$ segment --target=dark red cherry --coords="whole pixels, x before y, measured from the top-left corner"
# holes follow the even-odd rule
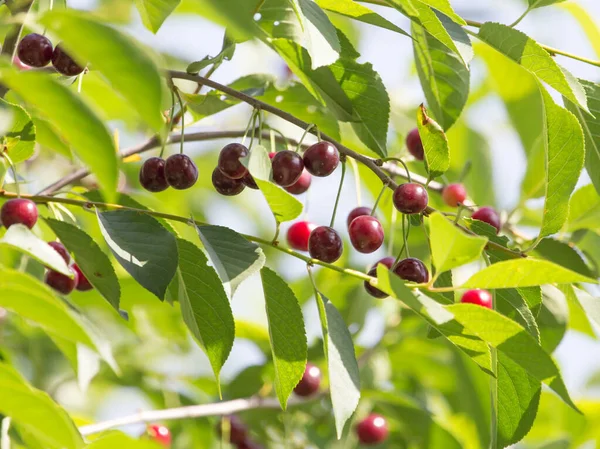
[[[341,257],[343,250],[343,242],[339,235],[333,228],[326,226],[319,226],[312,231],[309,237],[309,253],[312,258],[325,262],[330,263],[334,262]]]
[[[286,187],[285,190],[294,195],[299,195],[306,192],[310,186],[312,181],[312,177],[308,171],[305,168],[302,173],[296,182],[290,186]]]
[[[252,175],[248,172],[242,179],[242,182],[245,186],[255,190],[259,190],[259,188],[257,184]]]
[[[321,141],[311,146],[305,151],[303,159],[305,167],[310,174],[319,177],[325,177],[330,175],[337,168],[340,159],[338,150],[332,143],[325,141]]]
[[[69,264],[71,259],[69,252],[63,244],[57,241],[50,241],[52,242],[48,242],[48,245],[52,247],[63,259],[67,264]]]
[[[291,225],[287,233],[287,241],[289,246],[293,249],[301,251],[308,251],[308,246],[309,238],[311,233],[317,226],[307,221],[300,221]]]
[[[444,201],[448,206],[455,207],[465,202],[467,196],[467,192],[463,184],[456,183],[454,184],[450,184],[445,187],[442,192],[442,197]]]
[[[424,160],[424,150],[421,138],[419,133],[418,128],[415,128],[409,132],[406,138],[406,144],[409,152],[418,160]]]
[[[17,49],[17,55],[20,61],[28,66],[40,68],[46,66],[51,60],[53,56],[53,49],[51,41],[46,37],[36,33],[32,33],[24,37],[19,43]]]
[[[384,240],[384,233],[382,225],[377,218],[369,215],[364,215],[356,218],[352,221],[348,229],[350,239],[352,244],[356,250],[362,253],[371,253],[380,248]]]
[[[218,162],[218,167],[222,172],[223,174],[232,179],[240,179],[244,177],[248,171],[246,167],[242,164],[241,159],[247,157],[249,152],[247,147],[238,143],[232,143],[225,146],[220,152]]]
[[[165,174],[168,184],[172,187],[179,190],[187,189],[193,186],[196,182],[198,178],[198,170],[194,162],[185,154],[176,154],[171,156],[166,160],[165,167]]]
[[[247,440],[237,445],[237,449],[264,449],[264,446],[261,445],[251,440],[247,439]]]
[[[399,277],[405,280],[421,284],[429,281],[429,272],[423,262],[415,258],[407,258],[398,262],[398,263],[393,270]]]
[[[2,206],[0,210],[0,220],[1,224],[8,228],[14,224],[22,224],[26,226],[31,230],[36,223],[38,218],[38,210],[36,205],[32,200],[21,198],[17,198],[6,201]]]
[[[422,185],[414,183],[406,183],[398,186],[393,193],[393,201],[397,210],[405,214],[416,214],[420,213],[426,209],[428,202],[428,195],[426,190]]]
[[[302,397],[307,397],[312,395],[316,393],[319,389],[321,381],[321,372],[319,368],[311,363],[307,363],[306,366],[305,371],[300,381],[295,388],[294,391],[295,394]]]
[[[151,192],[158,192],[166,190],[169,186],[165,173],[165,167],[166,163],[164,159],[157,157],[152,157],[145,161],[140,170],[139,175],[139,181],[143,188]]]
[[[72,269],[77,273],[78,281],[76,287],[77,291],[88,291],[93,289],[93,287],[86,276],[83,273],[77,264],[73,264]]]
[[[75,76],[79,74],[83,71],[83,67],[82,67],[74,61],[66,51],[62,47],[60,43],[55,47],[52,58],[52,63],[55,69],[60,73],[66,76]]]
[[[233,196],[237,195],[243,191],[245,187],[242,179],[232,179],[223,174],[218,167],[213,170],[212,176],[212,183],[216,191],[222,195],[229,196]]]
[[[496,211],[491,207],[482,207],[472,214],[473,219],[482,221],[488,224],[497,229],[497,233],[500,231],[501,227],[500,217]]]
[[[373,267],[369,270],[368,275],[373,277],[377,277],[377,265],[382,264],[389,269],[391,269],[395,261],[394,257],[385,257],[377,262]],[[365,281],[364,284],[366,291],[372,296],[379,298],[383,298],[388,296],[388,294],[372,286],[369,282]]]
[[[72,270],[75,277],[71,278],[58,272],[53,270],[48,270],[45,276],[45,283],[53,289],[61,294],[66,295],[72,292],[75,288],[78,282],[78,277],[76,272]]]
[[[349,227],[353,220],[358,217],[361,216],[370,215],[372,210],[371,208],[363,206],[361,206],[353,209],[349,214],[347,218],[347,226]]]
[[[304,165],[302,157],[296,152],[288,150],[284,150],[276,153],[272,160],[273,177],[273,181],[277,184],[283,187],[289,187],[298,181],[304,169]]]
[[[235,415],[233,415],[226,417],[229,421],[229,436],[230,434],[229,440],[231,444],[238,445],[244,443],[248,438],[248,430],[245,424],[241,420],[240,418]],[[220,436],[222,433],[222,421],[217,426],[217,431]]]
[[[478,305],[491,309],[493,308],[493,299],[492,295],[489,291],[485,290],[476,289],[466,291],[461,298],[461,303],[466,303]]]
[[[374,445],[379,444],[386,440],[389,432],[387,422],[383,416],[376,414],[371,414],[357,424],[356,433],[360,443],[366,445]]]
[[[166,426],[158,424],[153,424],[148,426],[147,432],[151,439],[164,446],[165,447],[170,447],[172,440],[172,436],[170,430]]]

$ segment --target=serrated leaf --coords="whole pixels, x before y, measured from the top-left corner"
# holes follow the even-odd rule
[[[5,234],[0,240],[0,246],[10,247],[19,251],[33,258],[44,265],[52,269],[73,278],[73,273],[59,254],[43,240],[38,237],[27,227],[21,224],[16,224],[9,227]]]
[[[0,113],[8,115],[10,119],[8,123],[10,126],[8,130],[0,130],[0,155],[4,150],[8,154],[13,163],[16,164],[27,160],[33,155],[36,138],[36,128],[30,116],[24,108],[18,105],[12,104],[0,98]],[[2,148],[2,141],[5,140],[4,145],[9,148]],[[14,144],[9,144],[10,140],[15,140]]]
[[[450,18],[459,25],[466,25],[465,20],[457,14],[453,9],[451,5],[449,0],[416,0],[428,5],[433,8],[441,12]]]
[[[48,218],[46,222],[69,251],[74,254],[74,258],[82,272],[99,293],[118,311],[119,308],[121,292],[119,283],[113,267],[108,257],[85,231],[75,226],[68,223]]]
[[[528,0],[529,8],[529,9],[533,9],[551,5],[558,3],[564,2],[566,0]]]
[[[168,231],[153,217],[131,211],[123,210],[117,211],[96,212],[101,232],[116,259],[137,282],[160,299],[163,300],[168,286],[175,274],[178,262],[178,256],[176,240],[173,234]]]
[[[70,160],[73,156],[70,148],[63,138],[59,136],[57,132],[49,122],[34,115],[32,119],[36,129],[36,143],[43,147],[54,151],[64,157]]]
[[[318,292],[317,300],[324,338],[324,348],[327,359],[330,385],[330,392],[333,408],[337,437],[341,438],[346,422],[350,419],[357,407],[360,399],[360,378],[358,364],[356,360],[354,347],[351,335],[340,313],[326,297]]]
[[[584,283],[597,283],[597,281],[547,261],[530,257],[498,262],[474,274],[462,287],[465,288],[480,288],[489,289],[504,288],[527,287],[548,284],[559,284],[583,282]]]
[[[303,314],[297,299],[288,285],[273,271],[263,266],[261,270],[261,276],[266,306],[271,348],[275,370],[275,389],[282,409],[286,409],[288,399],[292,392],[303,376],[307,359],[307,342]]]
[[[201,60],[191,63],[187,68],[187,73],[197,74],[204,68],[211,64],[216,66],[220,65],[224,61],[229,61],[233,57],[236,47],[236,43],[225,33],[223,40],[221,51],[215,57],[207,56]]]
[[[177,244],[179,256],[179,264],[177,275],[179,284],[178,297],[184,321],[194,337],[198,340],[209,359],[220,390],[220,371],[231,351],[235,335],[235,326],[230,304],[222,284],[215,270],[208,265],[208,260],[202,251],[193,244],[183,239],[178,239]]]
[[[106,77],[114,88],[135,107],[141,117],[154,132],[159,132],[165,127],[161,109],[163,82],[156,64],[143,48],[128,36],[112,27],[93,19],[90,15],[71,9],[55,10],[45,13],[40,22],[61,39],[71,54],[84,64],[89,63]],[[143,74],[143,76],[123,76],[124,73],[131,74]]]
[[[437,122],[427,115],[425,107],[421,105],[417,112],[417,123],[420,136],[423,144],[426,167],[429,174],[429,178],[432,179],[444,174],[448,169],[450,164],[450,153],[447,138],[442,128]]]
[[[488,238],[469,235],[455,226],[440,213],[435,213],[430,216],[430,242],[432,254],[432,259],[437,272],[444,272],[473,261],[480,257],[483,250],[488,240]]]
[[[495,291],[496,297],[496,310],[508,317],[513,319],[523,326],[539,343],[540,340],[540,332],[536,320],[527,300],[531,298],[528,295],[527,289],[499,289]],[[537,287],[531,287],[538,289],[541,303],[541,290]]]
[[[569,203],[569,213],[566,227],[569,232],[573,232],[582,229],[600,230],[600,195],[595,189],[593,185],[589,184],[578,189],[572,196]]]
[[[168,18],[182,0],[136,0],[136,6],[140,14],[144,26],[154,33],[156,34],[165,20]]]
[[[250,276],[258,272],[264,265],[266,260],[262,249],[233,230],[226,227],[209,225],[195,227],[212,263],[224,284],[226,290],[231,298],[239,285]]]
[[[496,243],[504,247],[508,247],[510,241],[507,236],[502,236],[497,234],[497,229],[489,224],[480,220],[475,220],[471,218],[462,218],[467,224],[469,229],[478,235],[488,238],[489,241]]]
[[[277,222],[281,223],[292,220],[300,216],[303,210],[303,205],[298,199],[280,187],[270,182],[265,181],[258,179],[254,180],[263,194]]]
[[[587,277],[594,277],[594,275],[586,264],[578,251],[573,247],[567,243],[551,238],[543,238],[538,244],[535,249],[535,253],[548,260],[561,266]]]

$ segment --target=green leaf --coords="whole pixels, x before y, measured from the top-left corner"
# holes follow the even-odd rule
[[[578,251],[569,244],[561,241],[550,238],[543,238],[538,244],[535,249],[535,253],[546,259],[563,267],[588,277],[594,277],[594,275],[586,264]]]
[[[133,438],[119,431],[109,431],[111,432],[104,433],[96,439],[93,440],[90,444],[86,446],[86,449],[112,449],[116,448],[139,449],[160,449],[160,444],[149,439],[141,439]]]
[[[443,13],[450,18],[459,25],[466,25],[466,23],[453,9],[451,5],[449,0],[416,0],[428,5],[433,8]]]
[[[261,276],[265,299],[271,346],[275,370],[275,387],[279,401],[283,409],[286,409],[288,399],[293,390],[302,378],[304,373],[307,359],[307,342],[303,314],[297,299],[288,285],[273,271],[263,266],[261,270]]]
[[[45,266],[73,278],[73,273],[67,265],[62,257],[45,241],[36,236],[29,228],[21,224],[16,224],[11,226],[0,240],[0,247],[3,246],[15,249],[33,258]]]
[[[38,117],[34,116],[32,120],[35,126],[36,132],[36,142],[41,146],[56,152],[69,160],[73,157],[69,146],[58,134],[51,124],[47,121]]]
[[[534,315],[531,309],[534,304],[538,310],[540,305],[534,302],[530,305],[534,292],[539,296],[541,304],[541,291],[539,287],[530,287],[532,288],[514,289],[499,289],[495,291],[496,297],[496,310],[520,324],[539,342],[540,340],[540,332]]]
[[[98,178],[107,195],[108,201],[116,190],[118,175],[118,162],[113,140],[105,126],[88,105],[74,92],[46,74],[32,71],[18,72],[13,69],[0,64],[0,77],[2,81],[17,93],[28,103],[41,112],[48,121],[73,147],[75,153],[90,169]]]
[[[164,120],[161,113],[161,107],[163,83],[158,68],[153,60],[142,47],[125,34],[92,18],[87,14],[70,9],[48,11],[39,21],[61,39],[66,47],[78,61],[90,64],[104,75],[115,89],[134,106],[142,119],[156,132],[160,132],[164,127]]]
[[[587,283],[597,283],[597,281],[547,261],[529,257],[527,258],[515,259],[496,263],[474,274],[462,287],[465,288],[485,288],[489,289],[506,288],[525,287],[556,283],[557,284],[582,282]]]
[[[226,290],[231,298],[239,285],[250,276],[258,272],[264,265],[266,260],[262,249],[254,243],[247,240],[241,235],[229,228],[220,226],[204,225],[197,227],[197,231],[212,263],[224,284]]]
[[[179,4],[182,0],[136,0],[136,6],[140,14],[144,26],[154,33],[156,34],[165,20],[167,19]]]
[[[50,449],[76,449],[83,448],[84,442],[77,428],[67,413],[44,392],[31,387],[17,371],[6,363],[0,363],[0,391],[3,399],[0,403],[0,413],[12,418],[13,424],[29,433],[42,447]]]
[[[208,260],[202,251],[193,244],[183,239],[178,239],[177,244],[179,255],[179,268],[177,272],[177,277],[179,282],[178,295],[184,321],[194,337],[198,340],[208,357],[216,377],[220,389],[219,373],[231,351],[235,336],[235,326],[230,304],[222,284],[215,270],[208,265]]]
[[[236,45],[235,41],[231,40],[227,34],[225,33],[221,50],[218,55],[214,57],[208,56],[199,61],[194,62],[190,64],[187,68],[187,72],[192,74],[196,74],[209,65],[218,66],[224,61],[229,61],[233,56],[235,51]]]
[[[428,33],[420,25],[412,24],[413,47],[418,75],[430,109],[436,121],[441,125],[444,130],[448,130],[456,121],[460,115],[466,103],[469,93],[470,71],[459,56]]]
[[[589,184],[580,188],[573,194],[569,203],[569,213],[566,227],[569,232],[573,232],[581,229],[600,230],[600,195],[595,189],[593,185]]]
[[[0,145],[4,139],[4,146],[9,148],[3,149],[0,147],[0,151],[6,151],[13,163],[16,164],[27,160],[33,155],[36,138],[36,128],[29,114],[21,106],[9,103],[0,98],[0,113],[4,114],[8,114],[10,126],[8,130],[0,130]]]
[[[234,39],[238,42],[242,42],[259,34],[259,30],[254,19],[254,15],[259,4],[256,0],[228,0],[226,3],[221,0],[194,0],[194,11],[197,12],[210,20],[226,27]]]
[[[558,285],[559,290],[564,294],[568,307],[568,312],[569,328],[582,333],[596,340],[596,334],[590,320],[600,322],[600,310],[597,299],[593,298],[584,292],[587,297],[582,300],[577,295],[575,288],[568,284]],[[590,297],[592,301],[587,301]]]
[[[426,166],[430,180],[443,174],[448,170],[450,163],[450,153],[447,138],[443,130],[438,123],[428,116],[425,108],[422,104],[417,112],[417,122],[419,133],[423,144]]]
[[[596,325],[600,325],[600,300],[597,298],[592,296],[587,292],[583,290],[573,288],[573,290],[582,307],[585,312],[587,317],[593,321]]]
[[[440,273],[476,260],[481,254],[488,240],[488,238],[469,235],[454,225],[440,213],[435,213],[430,216],[430,241],[433,263],[436,269],[436,272]]]
[[[293,220],[302,214],[303,207],[302,203],[292,195],[280,187],[270,182],[264,181],[259,179],[255,179],[256,183],[263,194],[277,222],[280,223]]]
[[[558,3],[564,2],[566,0],[528,0],[529,8],[529,9],[533,9],[551,5]]]
[[[46,222],[69,251],[74,254],[74,258],[82,272],[99,293],[117,310],[119,310],[121,292],[119,283],[113,267],[107,256],[87,233],[75,226],[65,222],[47,218]]]
[[[534,75],[540,80],[550,85],[564,96],[588,112],[587,102],[584,89],[573,75],[557,64],[549,53],[536,42],[520,31],[505,25],[486,21],[480,29],[478,35],[480,39],[523,67]]]
[[[101,232],[116,259],[137,282],[160,299],[163,300],[168,286],[175,274],[178,262],[176,238],[151,216],[131,211],[122,210],[116,211],[97,212],[98,220]]]
[[[355,411],[360,399],[360,377],[353,344],[352,338],[347,326],[339,312],[331,302],[323,294],[317,293],[317,300],[324,339],[324,348],[327,359],[330,385],[330,392],[333,408],[337,437],[341,438],[345,425]]]

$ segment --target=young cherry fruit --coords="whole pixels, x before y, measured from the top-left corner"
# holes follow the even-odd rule
[[[442,197],[444,201],[448,206],[452,207],[456,207],[460,204],[464,203],[467,197],[467,192],[463,184],[457,183],[453,183],[455,184],[450,184],[445,187],[442,192]]]
[[[183,190],[192,187],[196,182],[198,178],[198,169],[194,162],[186,154],[175,154],[166,159],[164,171],[167,182],[172,187],[178,190]]]
[[[501,228],[501,223],[500,218],[496,210],[491,207],[482,207],[472,214],[472,219],[479,220],[484,222],[490,225],[496,229],[497,233],[499,233]]]
[[[419,133],[418,128],[413,128],[408,134],[406,138],[406,145],[408,150],[415,159],[422,161],[424,158],[424,150],[421,138]]]
[[[241,163],[240,159],[247,157],[249,153],[248,148],[241,144],[237,143],[232,143],[224,146],[219,155],[218,163],[218,167],[224,175],[232,179],[241,179],[246,175],[248,171],[246,167]]]
[[[372,209],[368,207],[362,206],[360,206],[355,208],[348,214],[347,221],[347,226],[349,227],[353,220],[360,216],[370,215],[372,211]]]
[[[52,60],[53,67],[60,73],[66,76],[75,76],[81,73],[84,69],[72,59],[68,53],[62,48],[61,44],[58,44],[55,48],[53,53]]]
[[[166,161],[159,157],[151,157],[143,163],[139,173],[139,181],[143,188],[151,192],[160,192],[166,190],[169,186],[166,178],[165,169]]]
[[[303,159],[304,165],[309,173],[318,177],[325,177],[330,175],[338,166],[340,160],[338,150],[332,143],[325,141],[321,141],[311,146],[305,151]]]
[[[393,203],[397,210],[405,214],[417,214],[422,212],[427,208],[428,202],[428,195],[426,189],[422,185],[414,183],[405,183],[400,185],[394,190],[393,197]]]
[[[304,167],[303,159],[298,153],[289,150],[285,150],[276,153],[272,160],[272,165],[273,181],[277,184],[283,187],[288,187],[296,183],[302,174]]]
[[[384,231],[382,225],[375,217],[368,215],[363,215],[354,219],[351,223],[348,229],[350,239],[352,244],[356,250],[362,253],[371,253],[380,248],[384,240]]]
[[[343,242],[339,235],[333,228],[326,226],[319,226],[312,231],[309,237],[308,247],[310,256],[315,259],[329,263],[333,263],[341,257],[343,250]]]
[[[36,223],[38,218],[38,210],[36,205],[32,200],[21,198],[17,198],[15,199],[10,199],[3,204],[0,210],[0,223],[8,228],[14,224],[22,224],[26,226],[30,229],[32,229]]]
[[[396,275],[405,280],[416,283],[425,283],[429,281],[429,272],[423,262],[418,259],[409,257],[398,262],[398,263],[393,270]]]
[[[317,226],[307,221],[300,221],[291,225],[287,232],[287,241],[289,246],[293,249],[300,251],[308,251],[309,238],[311,233]]]
[[[387,422],[383,416],[372,413],[356,425],[356,433],[361,444],[368,445],[374,445],[379,444],[386,440],[389,432]]]
[[[147,433],[150,438],[165,447],[170,447],[172,440],[172,436],[170,430],[166,426],[158,424],[152,424],[147,427]]]
[[[377,262],[373,267],[369,270],[368,275],[373,277],[377,277],[377,267],[380,263],[385,266],[389,269],[391,269],[395,261],[394,257],[385,257]],[[388,296],[386,293],[372,286],[368,281],[364,281],[364,286],[367,292],[372,296],[376,298],[384,298]]]
[[[301,174],[297,181],[293,184],[285,188],[286,191],[294,195],[299,195],[306,192],[309,188],[312,181],[312,177],[310,173],[305,169],[304,169]]]
[[[46,284],[56,291],[64,295],[68,295],[70,293],[76,288],[78,281],[78,277],[77,272],[71,269],[75,277],[71,278],[63,274],[53,270],[48,270],[45,276],[44,280]]]
[[[19,43],[17,49],[17,55],[20,61],[29,66],[39,68],[46,66],[51,60],[53,56],[53,49],[52,44],[48,38],[37,33],[33,33],[24,37]]]
[[[466,303],[473,304],[492,309],[493,305],[493,298],[491,293],[486,290],[475,289],[473,290],[469,290],[464,293],[461,298],[461,303]]]
[[[213,170],[212,177],[212,183],[216,191],[222,195],[227,196],[234,196],[239,194],[244,190],[245,186],[243,179],[232,179],[228,177],[217,167]]]
[[[295,394],[301,397],[307,397],[312,395],[316,393],[319,389],[321,381],[321,372],[319,368],[311,363],[307,363],[306,366],[305,371],[300,381],[294,389]]]

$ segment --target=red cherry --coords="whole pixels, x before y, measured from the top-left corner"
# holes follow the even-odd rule
[[[349,214],[347,218],[347,226],[349,227],[353,220],[358,217],[361,216],[370,215],[372,210],[371,208],[363,206],[361,206],[353,209]]]
[[[14,54],[16,55],[13,58],[13,65],[18,69],[22,71],[30,70],[32,68],[31,67],[22,62],[18,56],[18,55]]]
[[[32,200],[21,198],[17,198],[6,201],[2,206],[0,210],[0,223],[8,228],[14,224],[23,224],[31,230],[36,223],[38,218],[38,210],[36,205]]]
[[[413,183],[406,183],[398,186],[393,193],[393,201],[397,210],[405,214],[416,214],[420,213],[426,209],[428,202],[428,195],[426,189],[419,184]]]
[[[48,242],[48,245],[52,247],[63,259],[67,264],[69,264],[71,259],[69,252],[63,244],[57,241],[50,241],[52,242]]]
[[[223,174],[221,170],[217,166],[212,173],[212,183],[216,191],[222,195],[227,196],[234,196],[239,194],[244,190],[245,186],[242,179],[232,179]]]
[[[60,43],[55,47],[52,58],[52,63],[55,69],[60,73],[66,76],[75,76],[79,74],[83,71],[83,67],[82,67],[73,60],[67,52],[65,52]]]
[[[311,363],[307,363],[306,366],[305,371],[300,381],[297,385],[294,390],[295,394],[302,397],[307,397],[312,395],[316,393],[319,389],[321,381],[321,372],[319,368]]]
[[[198,178],[198,169],[194,162],[186,154],[175,154],[166,159],[164,171],[166,179],[169,185],[175,189],[180,190],[188,189],[194,185]]]
[[[290,186],[286,187],[285,190],[294,195],[299,195],[306,192],[309,188],[312,181],[312,177],[308,171],[305,168],[302,173],[296,182]]]
[[[381,443],[387,439],[389,431],[385,418],[377,414],[370,414],[357,425],[356,432],[360,443],[366,445],[373,445]]]
[[[151,192],[158,192],[166,190],[169,186],[165,173],[165,160],[158,157],[152,157],[145,161],[140,170],[139,175],[139,181],[143,188]]]
[[[407,258],[398,262],[393,271],[396,275],[405,280],[417,283],[425,283],[429,281],[429,272],[423,262],[415,258]]]
[[[496,211],[491,207],[482,207],[472,214],[472,219],[479,220],[489,224],[497,230],[497,234],[500,231],[501,227],[500,217]]]
[[[326,226],[319,226],[312,231],[309,237],[309,253],[312,258],[325,262],[330,263],[334,262],[341,257],[343,250],[343,242],[339,235],[333,228]]]
[[[462,296],[461,303],[466,303],[473,304],[485,307],[491,309],[493,308],[493,297],[491,293],[486,290],[475,289],[466,291]]]
[[[394,257],[385,257],[377,262],[373,267],[369,270],[368,275],[373,277],[377,277],[377,265],[382,264],[389,269],[391,269],[395,261]],[[369,282],[365,281],[364,286],[367,292],[372,296],[378,298],[383,298],[388,296],[388,294],[372,286]]]
[[[170,430],[166,426],[158,424],[153,424],[148,426],[147,432],[151,439],[162,445],[166,447],[170,447],[172,440],[172,436]]]
[[[380,248],[384,240],[384,233],[382,225],[375,217],[368,215],[364,215],[356,218],[352,221],[348,229],[351,242],[356,250],[362,253],[371,253]]]
[[[247,157],[249,152],[247,147],[238,143],[232,143],[225,146],[220,152],[218,162],[218,167],[224,175],[232,179],[240,179],[244,177],[248,171],[246,167],[241,163],[240,159]]]
[[[72,269],[77,273],[78,277],[78,281],[76,287],[77,291],[88,291],[93,289],[93,287],[86,276],[83,273],[77,264],[73,264]]]
[[[406,144],[409,152],[418,160],[424,160],[424,150],[421,138],[419,133],[418,128],[415,128],[409,132],[406,138]]]
[[[276,152],[269,152],[269,154],[268,154],[270,159],[272,160],[275,156],[278,153]]]
[[[264,449],[264,446],[261,445],[255,442],[250,440],[247,440],[237,445],[237,449]]]
[[[259,190],[259,188],[257,184],[252,175],[248,172],[242,179],[242,182],[245,186],[255,190]]]
[[[309,238],[311,233],[317,226],[307,221],[300,221],[291,225],[287,233],[287,239],[288,245],[292,248],[296,250],[303,251],[308,251],[308,246]]]
[[[273,181],[277,184],[283,187],[288,187],[296,183],[302,174],[304,167],[303,159],[298,153],[289,150],[285,150],[277,153],[272,159]]]
[[[19,43],[17,49],[17,55],[20,61],[29,66],[38,68],[46,66],[51,61],[53,54],[53,49],[51,41],[46,37],[36,33],[31,33],[23,38]]]
[[[453,184],[450,184],[445,187],[442,192],[442,197],[444,201],[448,206],[455,207],[464,202],[467,196],[466,190],[463,184],[457,183]]]
[[[336,147],[332,143],[325,141],[321,141],[311,146],[305,151],[303,159],[306,168],[310,174],[319,177],[325,177],[330,175],[337,167],[339,163],[339,153]]]
[[[48,270],[45,276],[45,283],[53,289],[58,292],[64,295],[67,295],[72,292],[75,288],[78,282],[78,275],[73,269],[72,271],[75,277],[71,278],[58,272],[53,270]]]

